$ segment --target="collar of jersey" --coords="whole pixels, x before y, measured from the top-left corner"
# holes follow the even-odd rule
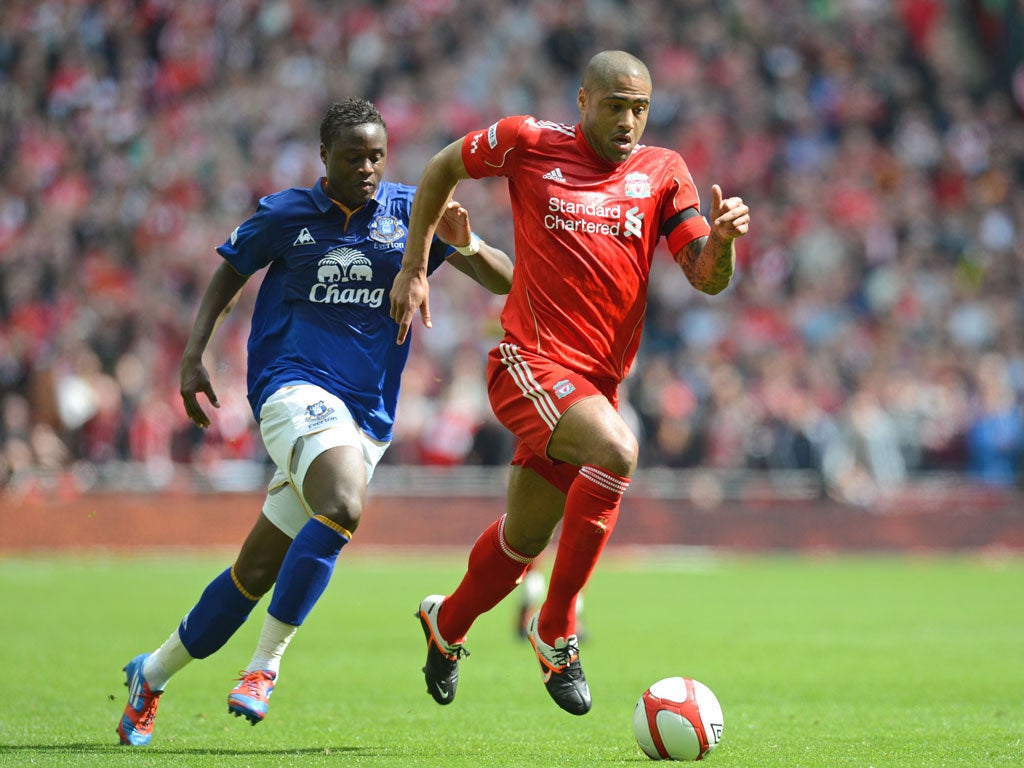
[[[354,210],[350,210],[345,206],[338,203],[328,196],[324,190],[325,177],[319,177],[311,191],[313,199],[321,212],[325,213],[333,208],[337,208],[346,214],[348,218],[371,204],[382,205],[386,199],[386,182],[381,181],[373,198],[365,204]]]

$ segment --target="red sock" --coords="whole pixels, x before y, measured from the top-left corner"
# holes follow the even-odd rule
[[[538,633],[546,643],[575,634],[575,609],[577,596],[586,584],[615,525],[622,496],[629,485],[631,479],[620,477],[593,465],[584,465],[568,491],[561,532],[546,599],[540,611]]]
[[[446,598],[437,620],[442,637],[449,643],[461,642],[475,619],[495,606],[516,587],[530,562],[534,559],[519,552],[510,547],[504,537],[505,516],[503,515],[480,535],[469,554],[467,570],[461,582],[454,592]]]

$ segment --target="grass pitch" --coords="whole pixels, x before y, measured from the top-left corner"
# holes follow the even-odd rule
[[[267,600],[228,645],[213,657],[191,664],[171,682],[161,703],[152,744],[140,749],[118,747],[114,728],[126,701],[121,668],[128,659],[161,643],[232,554],[164,554],[126,559],[86,556],[0,560],[3,675],[0,691],[0,766],[366,766],[450,768],[647,765],[630,731],[632,709],[643,688],[664,676],[689,675],[711,686],[724,706],[723,743],[704,760],[708,766],[862,767],[1017,766],[1024,764],[1024,560],[1017,558],[752,558],[674,551],[606,555],[588,589],[583,617],[589,632],[582,655],[595,704],[585,718],[564,714],[548,699],[528,645],[513,633],[515,595],[479,620],[469,637],[456,702],[441,708],[426,694],[421,672],[425,644],[413,613],[422,595],[454,589],[466,555],[416,557],[351,548],[343,555],[328,591],[290,646],[266,721],[256,728],[227,714],[225,696],[252,652]]]

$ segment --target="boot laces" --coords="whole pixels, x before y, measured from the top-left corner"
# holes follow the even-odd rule
[[[240,687],[244,688],[246,694],[255,698],[265,698],[265,693],[266,683],[274,681],[274,676],[270,673],[260,670],[251,672],[247,672],[243,670],[239,674]]]

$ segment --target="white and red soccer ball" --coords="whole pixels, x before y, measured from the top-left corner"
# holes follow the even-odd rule
[[[724,723],[721,706],[715,695],[706,685],[690,678],[670,677],[654,683],[642,694],[634,710],[633,727],[637,742],[642,751],[653,760],[699,761],[720,742]]]

